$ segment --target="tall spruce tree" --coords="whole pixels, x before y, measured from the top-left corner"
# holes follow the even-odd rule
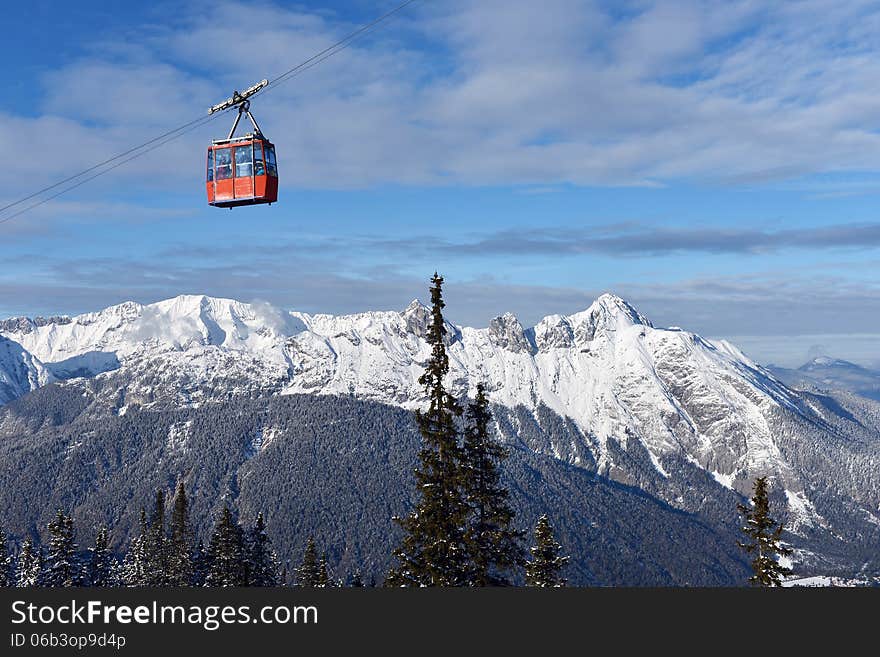
[[[271,542],[266,531],[263,514],[259,513],[254,526],[249,532],[247,541],[248,557],[248,586],[278,586],[278,576],[279,566],[277,557],[272,549]]]
[[[525,564],[527,586],[557,588],[565,586],[566,580],[561,577],[561,571],[570,558],[560,554],[562,546],[556,541],[552,527],[547,516],[543,515],[539,518],[534,532],[535,544],[530,550],[532,559]]]
[[[468,583],[470,569],[465,535],[468,510],[463,488],[463,455],[458,433],[457,419],[463,412],[455,398],[446,390],[444,379],[450,370],[446,347],[447,331],[443,316],[442,279],[436,272],[432,278],[431,297],[432,306],[427,338],[433,353],[418,382],[425,387],[428,398],[428,408],[426,412],[417,411],[416,418],[424,444],[419,454],[419,465],[415,472],[418,502],[408,517],[395,519],[405,532],[402,542],[392,553],[398,563],[388,574],[386,582],[389,586],[460,586]]]
[[[509,492],[501,483],[499,465],[508,455],[508,450],[490,435],[491,413],[484,386],[480,382],[474,402],[468,405],[464,444],[465,465],[464,480],[466,498],[471,510],[466,536],[468,550],[472,564],[469,584],[476,586],[511,585],[510,572],[524,562],[523,553],[520,543],[525,533],[512,528],[514,513],[509,502]]]
[[[114,560],[109,543],[109,530],[105,527],[101,527],[96,534],[94,546],[89,549],[90,554],[86,579],[87,586],[100,587],[113,586],[114,582]]]
[[[295,569],[295,576],[296,584],[301,587],[315,587],[319,586],[320,576],[319,564],[316,545],[313,537],[309,536],[301,565]]]
[[[0,587],[11,587],[14,583],[13,561],[6,535],[1,525],[0,527]]]
[[[160,587],[169,585],[169,542],[166,536],[165,509],[165,492],[158,488],[156,492],[153,511],[148,529],[145,535],[144,548],[144,555],[146,560],[145,569],[146,586]]]
[[[50,539],[46,565],[45,585],[52,587],[67,587],[74,586],[77,582],[80,569],[77,559],[77,547],[74,541],[74,524],[72,518],[66,515],[59,509],[54,520],[47,525]]]
[[[138,587],[150,585],[147,571],[148,565],[148,553],[150,528],[147,522],[146,511],[141,507],[139,522],[139,534],[132,539],[122,564],[122,578],[125,585],[131,587]]]
[[[246,585],[246,556],[242,531],[228,506],[224,506],[218,518],[211,536],[207,551],[205,586],[212,587],[233,587]]]
[[[172,512],[170,524],[170,538],[168,544],[168,582],[170,586],[184,587],[194,585],[194,556],[193,535],[189,519],[189,504],[183,481],[180,481],[177,486],[173,502]]]
[[[793,572],[779,563],[779,557],[791,555],[792,551],[781,543],[781,536],[784,529],[782,523],[778,523],[771,517],[767,481],[767,477],[760,477],[755,480],[753,489],[752,506],[738,504],[737,508],[744,517],[745,523],[741,530],[748,538],[747,542],[737,544],[752,558],[751,563],[753,574],[749,579],[749,583],[755,586],[781,586],[784,577]]]
[[[16,586],[21,587],[34,587],[43,585],[44,561],[41,548],[35,544],[30,537],[26,537],[21,546],[16,565]]]

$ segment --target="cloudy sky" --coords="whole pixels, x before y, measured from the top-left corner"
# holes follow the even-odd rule
[[[510,309],[528,326],[547,314],[575,312],[604,291],[618,292],[659,325],[673,325],[737,342],[758,360],[793,365],[821,352],[867,364],[880,362],[880,221],[880,95],[880,13],[876,2],[809,0],[794,2],[596,2],[569,0],[422,0],[395,21],[335,57],[255,99],[252,110],[278,149],[282,185],[279,204],[231,211],[206,206],[203,169],[206,144],[228,131],[228,115],[0,226],[0,315],[80,313],[130,299],[147,303],[182,293],[208,293],[316,313],[401,308],[424,291],[434,269],[446,275],[449,318],[458,323],[484,327],[492,316]],[[160,3],[52,2],[35,0],[5,10],[4,65],[0,69],[0,134],[5,172],[0,178],[0,206],[205,114],[207,107],[264,77],[274,78],[400,1],[330,0],[289,3],[179,2]]]

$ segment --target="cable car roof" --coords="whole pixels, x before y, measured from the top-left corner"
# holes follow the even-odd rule
[[[240,142],[251,141],[260,141],[272,144],[270,140],[260,133],[248,133],[244,135],[237,137],[216,139],[212,140],[212,146],[225,145],[233,145]]]

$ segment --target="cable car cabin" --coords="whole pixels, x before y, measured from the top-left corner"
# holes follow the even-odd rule
[[[206,185],[208,204],[218,207],[231,207],[272,203],[277,201],[278,187],[278,176],[274,145],[260,135],[249,134],[243,137],[215,140],[209,148],[207,154],[207,180]]]

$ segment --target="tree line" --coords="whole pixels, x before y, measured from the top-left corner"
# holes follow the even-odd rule
[[[491,433],[492,416],[484,383],[477,383],[475,398],[464,406],[445,386],[449,365],[447,329],[443,314],[442,277],[435,273],[431,285],[431,316],[426,337],[432,354],[419,380],[427,396],[427,410],[415,412],[422,443],[415,472],[416,502],[409,514],[394,519],[404,534],[393,554],[395,563],[382,583],[386,586],[507,586],[522,583],[537,587],[562,587],[567,583],[562,573],[568,560],[546,515],[540,517],[534,529],[534,541],[527,558],[523,543],[526,532],[516,527],[507,489],[502,485],[501,470],[509,452]],[[242,527],[227,504],[217,515],[207,544],[195,538],[190,519],[190,505],[183,482],[179,482],[172,500],[170,517],[166,517],[166,492],[157,490],[150,513],[141,509],[139,531],[123,555],[113,554],[109,528],[101,526],[85,555],[76,545],[73,519],[60,510],[47,526],[49,543],[46,549],[26,537],[14,555],[0,526],[0,586],[175,586],[180,587],[283,586],[324,587],[365,585],[359,569],[342,579],[331,572],[325,552],[320,554],[313,537],[308,539],[299,565],[289,573],[274,550],[261,512],[252,526]],[[738,505],[747,522],[743,528],[748,540],[739,546],[751,557],[752,585],[777,586],[789,572],[778,559],[791,553],[781,542],[782,526],[770,517],[766,478],[757,479],[751,506]]]
[[[250,586],[353,587],[377,586],[375,579],[365,582],[359,569],[341,579],[331,571],[326,553],[320,553],[313,537],[308,539],[299,565],[291,569],[281,564],[267,533],[263,513],[250,528],[243,528],[227,505],[217,516],[208,544],[194,539],[188,512],[189,505],[184,485],[179,483],[174,496],[170,517],[166,522],[165,493],[158,489],[151,515],[143,508],[140,515],[140,531],[123,554],[117,555],[111,548],[110,529],[99,527],[92,545],[84,552],[77,544],[73,518],[59,510],[47,526],[49,539],[46,547],[27,537],[13,552],[2,526],[0,530],[0,587],[246,587]],[[530,582],[537,586],[554,576],[555,568],[567,559],[558,555],[559,546],[552,538],[552,530],[545,515],[539,521],[536,533],[535,559],[526,566],[534,572]]]

